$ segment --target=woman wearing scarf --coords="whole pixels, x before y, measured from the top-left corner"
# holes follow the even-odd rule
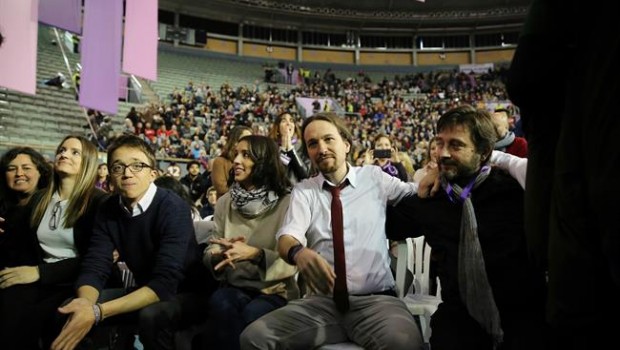
[[[286,176],[286,170],[280,162],[278,147],[273,140],[264,136],[253,135],[241,138],[236,146],[233,161],[234,182],[227,193],[217,201],[214,217],[216,229],[205,252],[203,261],[222,285],[211,297],[209,308],[214,327],[213,338],[207,338],[216,342],[213,347],[219,349],[239,349],[239,336],[244,328],[250,323],[261,316],[286,304],[288,300],[299,298],[299,291],[295,280],[296,268],[288,264],[278,256],[276,235],[289,204],[290,184]]]
[[[406,170],[399,159],[399,153],[392,145],[390,138],[384,134],[380,134],[375,137],[373,148],[366,151],[364,165],[376,165],[381,167],[383,171],[392,176],[397,177],[404,182],[408,182],[409,178]]]

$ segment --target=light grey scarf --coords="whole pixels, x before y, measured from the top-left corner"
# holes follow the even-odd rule
[[[503,340],[503,331],[501,327],[500,315],[496,305],[486,272],[484,259],[477,231],[477,222],[471,198],[471,191],[484,181],[490,173],[490,167],[484,165],[475,179],[468,184],[464,189],[455,184],[450,184],[443,176],[441,180],[443,188],[447,192],[450,199],[454,202],[463,204],[460,232],[460,237],[458,257],[458,279],[461,299],[465,304],[471,316],[492,336],[495,349]]]
[[[515,135],[514,132],[509,131],[502,139],[497,140],[494,146],[495,151],[496,150],[505,151],[507,147],[513,143],[515,139]]]
[[[229,190],[231,195],[231,204],[232,208],[238,211],[243,217],[250,218],[258,217],[272,208],[277,204],[279,197],[274,191],[267,191],[264,187],[247,191],[236,182],[235,181]]]

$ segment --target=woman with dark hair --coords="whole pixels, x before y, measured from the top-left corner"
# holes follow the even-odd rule
[[[47,346],[54,335],[50,326],[56,310],[62,302],[73,294],[73,285],[76,280],[81,259],[86,253],[91,235],[96,209],[104,196],[103,192],[95,188],[97,165],[97,149],[90,141],[81,136],[66,136],[57,148],[50,185],[32,197],[33,209],[29,219],[24,221],[30,223],[28,246],[21,247],[20,253],[32,256],[30,260],[13,263],[0,271],[0,288],[14,295],[10,300],[11,310],[2,309],[3,317],[16,318],[20,316],[25,323],[19,325],[21,331],[7,336],[16,342],[23,342],[25,338],[35,343],[39,340],[39,336],[43,336],[43,344]]]
[[[110,183],[109,173],[108,168],[106,163],[100,163],[97,168],[97,179],[95,183],[95,187],[105,192],[111,192]]]
[[[0,271],[12,266],[32,264],[36,264],[37,254],[29,249],[32,245],[33,238],[28,234],[28,221],[31,210],[30,200],[36,191],[45,188],[48,184],[51,173],[51,169],[47,162],[41,154],[29,147],[16,147],[6,152],[0,159],[0,220]],[[10,349],[27,348],[35,344],[28,343],[27,336],[29,329],[24,327],[32,320],[26,319],[30,314],[28,310],[24,310],[21,305],[14,307],[16,298],[23,294],[35,296],[36,290],[19,286],[11,288],[4,288],[0,283],[0,338],[3,344],[3,348]]]
[[[280,147],[280,160],[287,170],[287,174],[288,178],[293,185],[298,182],[308,177],[311,166],[310,161],[303,152],[301,137],[301,131],[299,126],[295,121],[292,115],[288,112],[283,112],[277,116],[272,125],[270,130],[269,135]]]
[[[237,143],[242,136],[252,135],[252,130],[249,126],[237,125],[228,133],[227,141],[223,149],[222,154],[214,159],[211,175],[212,182],[217,191],[218,198],[225,194],[228,190],[230,183],[231,172],[235,150]]]
[[[381,167],[383,171],[390,175],[398,178],[405,182],[408,182],[409,176],[405,168],[401,163],[399,153],[393,145],[392,140],[386,134],[380,134],[375,137],[372,149],[366,150],[364,165],[376,165]]]
[[[287,210],[290,198],[290,186],[285,169],[280,162],[278,148],[274,141],[265,136],[252,135],[241,138],[236,146],[233,161],[234,181],[228,193],[221,197],[216,204],[214,217],[215,231],[205,252],[203,261],[222,285],[211,297],[209,311],[213,321],[213,326],[217,328],[210,339],[216,343],[212,348],[223,349],[240,349],[239,338],[242,331],[247,325],[261,316],[286,304],[288,300],[299,298],[299,291],[295,278],[296,268],[288,264],[278,256],[276,234]]]

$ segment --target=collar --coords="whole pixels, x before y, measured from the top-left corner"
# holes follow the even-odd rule
[[[347,180],[348,180],[350,187],[351,185],[354,189],[357,185],[357,171],[354,171],[354,168],[360,168],[358,167],[354,167],[347,163],[347,173],[341,182],[342,183]],[[328,186],[335,187],[339,185],[340,184],[334,184],[327,180],[322,173],[318,172],[320,173],[316,176],[319,178],[319,184],[323,189],[326,183]]]
[[[130,210],[126,207],[122,201],[122,197],[119,195],[119,204],[126,214],[130,217],[134,217],[139,215],[145,212],[148,208],[152,202],[157,191],[157,186],[152,182],[151,182],[148,189],[143,196],[134,207]]]

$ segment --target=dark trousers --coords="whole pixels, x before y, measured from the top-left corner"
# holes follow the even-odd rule
[[[217,328],[212,336],[216,343],[215,349],[225,349],[229,350],[240,349],[239,339],[240,335],[247,325],[264,315],[287,304],[286,298],[276,295],[265,295],[260,293],[232,287],[224,287],[215,291],[211,297],[209,303],[209,310],[213,324]]]
[[[443,302],[431,318],[431,325],[432,332],[430,340],[432,350],[494,350],[492,339],[478,323],[469,314],[465,306],[461,304]],[[544,315],[542,308],[538,307],[530,310],[522,310],[522,312],[502,315],[502,328],[504,332],[504,341],[496,348],[500,350],[541,350],[548,349],[548,337],[549,329],[544,320]]]
[[[67,298],[74,292],[71,286],[41,286],[38,282],[24,285],[16,285],[0,290],[0,346],[3,350],[24,349],[38,349],[40,341],[45,346],[49,345],[58,334],[55,328],[51,326],[56,310],[62,303]]]
[[[93,328],[87,337],[80,345],[80,349],[86,349],[104,347],[116,349],[132,349],[133,339],[133,334],[137,333],[146,350],[175,350],[175,336],[176,332],[207,320],[208,312],[208,293],[203,293],[180,293],[171,300],[154,303],[134,312],[118,315],[108,318]],[[122,289],[108,289],[102,291],[98,301],[102,303],[123,296],[126,292]],[[57,324],[61,327],[65,324],[67,317],[62,315]]]

